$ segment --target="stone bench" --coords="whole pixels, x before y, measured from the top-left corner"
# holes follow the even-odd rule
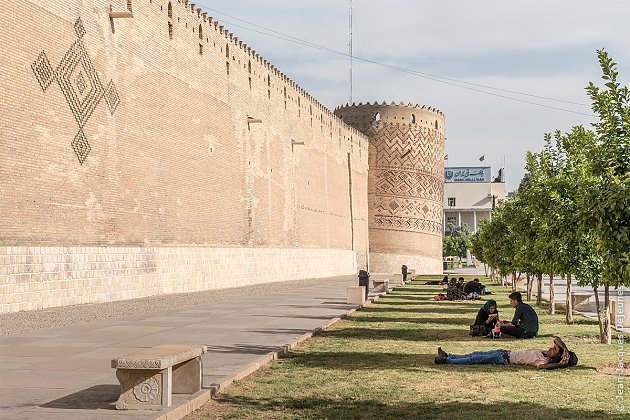
[[[111,367],[116,369],[116,374],[121,386],[121,393],[115,407],[120,410],[129,409],[139,409],[160,410],[171,405],[172,401],[172,394],[194,394],[202,389],[202,362],[201,357],[207,350],[206,345],[161,345],[137,351],[111,360]]]
[[[572,292],[571,295],[572,302],[572,306],[575,307],[579,305],[584,303],[588,303],[588,302],[593,295],[590,293],[582,293]]]
[[[387,292],[389,289],[389,280],[385,279],[381,280],[373,280],[373,290],[379,292]]]

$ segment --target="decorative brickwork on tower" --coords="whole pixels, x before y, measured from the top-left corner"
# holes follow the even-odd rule
[[[442,202],[443,194],[444,115],[438,110],[424,106],[385,104],[363,104],[341,106],[334,111],[336,115],[368,136],[370,140],[369,161],[368,197],[370,260],[370,269],[374,272],[398,272],[402,263],[417,269],[419,273],[426,272],[437,273],[441,268],[441,239],[443,206]]]

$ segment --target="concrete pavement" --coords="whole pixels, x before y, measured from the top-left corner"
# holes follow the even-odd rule
[[[162,344],[206,344],[209,352],[203,356],[204,388],[218,384],[243,372],[262,360],[270,353],[298,340],[300,336],[324,325],[354,308],[346,303],[346,287],[357,284],[357,276],[306,280],[302,287],[270,295],[247,295],[228,300],[163,312],[130,316],[0,337],[0,419],[56,419],[75,418],[108,419],[120,418],[133,419],[155,418],[160,412],[134,411],[116,411],[114,405],[119,393],[119,385],[109,361],[113,358],[146,347]],[[180,398],[174,400],[174,406],[185,401]]]

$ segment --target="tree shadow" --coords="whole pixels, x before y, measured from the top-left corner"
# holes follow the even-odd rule
[[[376,340],[411,341],[412,342],[425,341],[434,342],[437,340],[450,341],[478,341],[482,339],[478,337],[473,337],[468,334],[469,328],[455,329],[444,329],[439,327],[433,328],[426,326],[424,328],[394,329],[374,329],[368,325],[364,328],[359,328],[327,329],[319,332],[316,336],[331,338],[351,339]]]
[[[279,346],[263,346],[243,344],[237,344],[225,346],[217,345],[206,344],[208,354],[216,353],[220,353],[225,354],[225,353],[236,354],[248,354],[263,355],[269,353],[273,351],[277,351],[282,348]]]
[[[402,308],[394,308],[389,305],[386,307],[380,307],[376,305],[365,307],[356,312],[360,314],[367,313],[405,312],[423,314],[444,315],[453,314],[464,315],[462,314],[470,315],[473,319],[480,308],[469,308],[463,307],[449,308],[449,311],[440,312],[440,308],[410,308],[406,307]]]
[[[359,323],[370,322],[391,322],[423,324],[434,324],[455,325],[460,327],[471,324],[475,319],[469,318],[423,318],[399,317],[391,316],[393,317],[375,316],[356,317],[354,320]]]
[[[383,402],[368,398],[344,399],[306,396],[294,397],[287,395],[273,398],[219,395],[216,402],[235,406],[242,410],[250,410],[275,417],[282,412],[282,417],[291,418],[368,419],[446,419],[451,420],[483,418],[510,418],[510,420],[528,420],[533,417],[543,419],[619,419],[624,417],[600,411],[591,411],[567,408],[556,408],[552,406],[528,402],[517,402],[510,400],[492,403],[452,401],[436,403],[432,402],[407,402],[395,401]]]

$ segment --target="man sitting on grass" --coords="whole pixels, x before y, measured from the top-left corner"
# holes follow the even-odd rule
[[[532,349],[520,351],[494,350],[482,352],[475,352],[468,354],[460,355],[450,354],[443,351],[441,347],[438,347],[438,355],[435,359],[435,364],[459,364],[463,365],[480,364],[511,364],[530,365],[542,369],[554,369],[575,366],[578,360],[576,355],[567,348],[565,344],[559,337],[555,337],[552,346],[547,350]]]
[[[501,327],[500,328],[502,334],[510,335],[519,338],[532,338],[537,336],[539,328],[539,323],[536,311],[529,305],[522,302],[522,296],[520,292],[512,292],[509,296],[511,306],[516,310],[512,322],[502,323],[496,325]]]

